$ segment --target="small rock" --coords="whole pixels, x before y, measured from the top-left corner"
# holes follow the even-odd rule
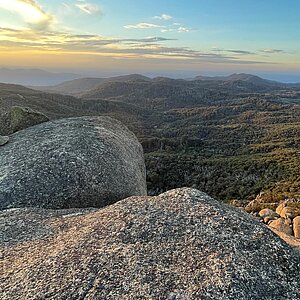
[[[290,226],[289,221],[283,218],[279,218],[279,219],[273,221],[268,225],[271,227],[279,231],[283,232],[288,235],[292,235],[293,234],[292,229]]]
[[[293,222],[293,226],[294,234],[295,238],[300,239],[300,216],[296,216],[298,217],[294,218]]]
[[[2,146],[8,143],[9,139],[9,137],[7,136],[0,136],[0,146]]]
[[[271,210],[266,208],[267,209],[262,209],[259,213],[260,217],[265,218],[263,217],[269,216],[274,214],[274,211]]]
[[[285,221],[286,224],[291,225],[293,224],[292,220],[290,218],[286,218]]]
[[[273,217],[275,216],[268,216],[263,219],[263,220],[265,224],[267,224],[272,221],[278,219],[278,217],[277,216]]]
[[[279,215],[281,215],[281,213],[284,207],[285,209],[286,205],[286,202],[283,202],[280,204],[279,205],[276,209],[276,213]]]
[[[281,210],[280,216],[283,218],[289,218],[293,219],[294,218],[298,215],[298,211],[297,209],[292,207],[287,206],[285,207]]]
[[[272,210],[267,208],[265,209],[264,209],[259,212],[259,216],[263,219],[265,223],[267,223],[271,220],[275,220],[278,215]]]

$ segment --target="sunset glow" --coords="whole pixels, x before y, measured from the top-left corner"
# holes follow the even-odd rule
[[[132,71],[150,73],[154,65],[158,73],[161,69],[167,72],[191,72],[210,73],[257,70],[257,72],[268,74],[278,73],[282,70],[289,74],[296,74],[300,68],[299,39],[300,27],[298,15],[300,4],[297,0],[288,1],[289,5],[279,1],[268,0],[263,2],[249,0],[238,3],[232,0],[213,1],[191,0],[188,6],[181,1],[126,1],[126,6],[122,6],[122,0],[80,0],[54,1],[42,0],[0,0],[0,66],[35,67],[69,69],[71,64],[67,57],[76,57],[76,64],[72,64],[73,68],[91,70],[102,68],[106,70]]]

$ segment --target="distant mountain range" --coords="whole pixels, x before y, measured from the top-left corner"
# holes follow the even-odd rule
[[[198,76],[192,79],[193,80],[202,80],[221,81],[242,81],[249,82],[257,84],[264,84],[277,85],[281,85],[282,83],[274,81],[264,79],[258,76],[254,76],[256,75],[242,73],[238,74],[235,73],[228,76],[216,76],[212,77],[206,76]]]
[[[175,79],[164,77],[159,77],[151,78],[138,74],[132,74],[128,75],[104,78],[92,77],[88,77],[84,78],[81,74],[51,72],[39,69],[20,69],[0,68],[0,83],[18,84],[39,90],[70,95],[78,95],[97,88],[106,83],[115,82],[141,81],[164,82],[174,82]],[[241,82],[251,84],[258,86],[283,88],[288,87],[299,87],[300,83],[296,84],[290,84],[264,79],[258,76],[250,74],[241,73],[227,76],[197,76],[193,78],[183,79],[176,79],[182,81],[208,81],[228,83],[232,83]]]
[[[106,78],[81,78],[64,82],[60,84],[52,86],[48,86],[34,87],[33,88],[44,91],[48,92],[52,92],[64,94],[69,95],[77,95],[93,89],[103,84],[111,82],[115,82],[138,81],[151,81],[151,79],[145,76],[137,74],[132,74],[130,75],[121,76]]]
[[[165,77],[157,77],[152,79],[143,75],[135,74],[106,78],[81,78],[64,82],[57,85],[34,87],[32,88],[44,91],[77,96],[88,96],[92,97],[97,96],[96,94],[106,86],[111,87],[112,82],[116,85],[113,87],[117,90],[116,84],[124,86],[124,82],[132,85],[136,82],[150,83],[153,85],[169,84],[183,86],[181,85],[189,86],[192,84],[199,86],[203,83],[204,85],[221,85],[230,88],[239,88],[240,90],[244,90],[248,92],[260,90],[261,91],[271,89],[299,88],[300,84],[289,84],[268,80],[254,75],[241,73],[243,74],[234,74],[227,76],[218,76],[214,77],[202,76],[196,76],[195,78],[187,79],[173,79]]]
[[[73,80],[82,76],[70,73],[55,73],[42,70],[38,69],[16,69],[0,68],[0,82],[2,83],[19,84],[29,86],[37,86],[52,85],[56,85],[62,82],[69,80]]]

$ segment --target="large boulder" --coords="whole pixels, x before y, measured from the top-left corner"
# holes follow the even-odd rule
[[[156,197],[132,197],[99,210],[48,211],[35,209],[6,210],[0,213],[0,249],[1,257],[0,299],[30,300],[45,299],[90,299],[122,300],[141,299],[292,299],[300,299],[300,259],[299,252],[289,246],[263,224],[241,210],[227,206],[212,199],[205,194],[193,189],[179,189],[168,192]]]
[[[0,116],[0,134],[11,134],[20,130],[45,122],[49,121],[48,117],[43,114],[39,112],[26,107],[13,106],[9,111],[1,115]]]
[[[145,167],[142,147],[133,133],[119,122],[107,117],[83,117],[52,121],[34,126],[18,132],[11,136],[10,142],[0,148],[0,209],[22,207],[58,208],[89,207],[102,207],[129,196],[138,195],[146,195]]]

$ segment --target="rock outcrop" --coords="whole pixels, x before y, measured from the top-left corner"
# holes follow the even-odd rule
[[[0,148],[0,209],[23,207],[34,207],[58,209],[80,207],[102,207],[133,195],[146,195],[145,167],[142,147],[133,133],[116,120],[106,117],[83,117],[51,121],[40,124],[18,132],[11,136],[10,142]]]
[[[43,114],[37,111],[25,107],[13,106],[9,111],[1,115],[0,116],[0,134],[8,135],[16,132],[23,129],[45,122],[49,121],[49,118]]]
[[[292,244],[298,244],[298,241],[300,247],[300,235],[296,232],[298,232],[297,227],[297,221],[300,216],[300,204],[299,200],[295,199],[288,199],[284,201],[275,206],[275,211],[268,208],[262,209],[259,213],[251,212],[251,214],[260,219],[260,221],[265,223],[265,224],[269,225],[272,230],[277,233],[282,233],[286,235],[292,239]],[[286,236],[283,240],[287,240]]]
[[[209,197],[205,194],[193,189],[177,189],[155,197],[132,197],[99,210],[52,211],[37,209],[27,209],[7,210],[0,213],[0,268],[1,272],[0,285],[0,299],[28,300],[47,299],[62,299],[66,300],[81,299],[89,300],[94,299],[116,300],[147,299],[284,299],[296,300],[300,298],[300,253],[286,244],[263,224],[245,212],[218,202]]]

